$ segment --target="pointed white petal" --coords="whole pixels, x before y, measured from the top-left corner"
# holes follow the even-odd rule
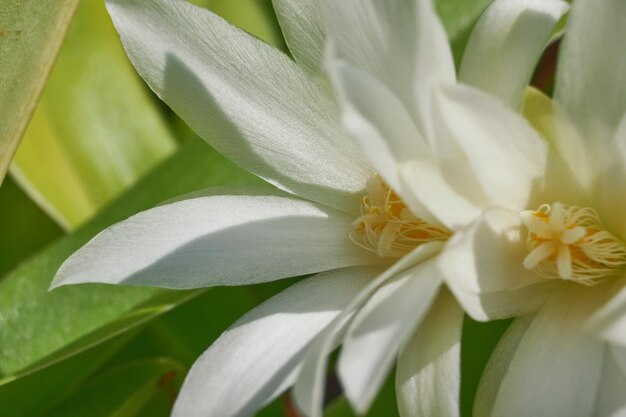
[[[539,135],[522,117],[506,107],[498,100],[478,90],[460,85],[442,87],[441,102],[442,115],[450,134],[466,156],[473,168],[485,194],[495,204],[514,209],[522,210],[528,206],[532,195],[542,190],[545,182],[544,177],[548,168],[548,145]]]
[[[617,365],[618,365],[622,373],[626,375],[626,347],[618,345],[613,344],[609,344],[609,349],[611,352]]]
[[[611,141],[615,129],[626,112],[626,29],[626,3],[622,0],[576,0],[573,4],[568,23],[567,31],[561,48],[555,90],[555,97],[564,107],[572,119],[583,131],[589,147],[603,147]]]
[[[339,359],[338,369],[345,395],[358,413],[365,414],[386,378],[400,349],[426,315],[441,286],[441,281],[433,259],[423,263],[415,269],[413,274],[400,277],[388,282],[377,291],[356,315],[345,337]]]
[[[597,395],[595,407],[592,416],[597,417],[626,417],[626,373],[623,372],[610,348],[607,348],[604,359],[600,383],[597,390]]]
[[[90,282],[158,286],[168,288],[194,288],[219,285],[237,285],[268,281],[338,268],[380,262],[349,240],[352,216],[329,208],[296,198],[273,195],[231,195],[202,196],[166,204],[138,214],[103,231],[62,264],[52,286]]]
[[[488,210],[469,227],[455,234],[438,257],[438,266],[450,288],[468,313],[477,320],[497,319],[532,312],[543,303],[553,287],[561,284],[556,280],[544,281],[532,271],[524,267],[524,260],[528,254],[525,239],[521,229],[521,219],[519,213],[497,207]]]
[[[459,79],[503,100],[512,109],[518,109],[523,89],[530,80],[536,65],[551,36],[554,27],[561,17],[568,10],[568,4],[560,0],[495,0],[486,10],[474,27],[465,50],[459,73]]]
[[[422,214],[423,213],[436,218],[436,223],[441,223],[451,230],[458,230],[470,223],[480,214],[482,208],[490,206],[488,200],[481,188],[470,164],[464,159],[417,159],[400,165],[400,178],[401,184],[407,204],[417,215],[426,219]]]
[[[431,89],[440,82],[455,82],[455,73],[452,57],[445,32],[432,7],[430,0],[341,0],[324,0],[324,19],[327,25],[329,35],[337,49],[338,57],[369,73],[385,85],[403,103],[410,115],[415,115],[420,132],[427,140],[434,140],[434,128],[431,116]]]
[[[343,114],[342,118],[345,129],[366,154],[378,173],[382,175],[389,185],[407,201],[411,202],[411,196],[407,195],[409,191],[403,189],[398,172],[399,164],[409,160],[428,156],[430,152],[428,145],[421,136],[406,109],[388,88],[369,74],[343,61],[330,57],[327,66],[332,81],[338,93]],[[433,220],[425,217],[423,211],[414,213],[426,220]]]
[[[595,194],[595,205],[605,226],[623,240],[626,239],[626,222],[624,216],[626,209],[626,115],[620,123],[616,132],[613,142],[610,144],[606,144],[604,149],[606,152],[601,162],[601,167],[597,171],[597,177],[594,184],[593,190]]]
[[[436,416],[455,417],[459,415],[460,365],[460,343],[463,318],[463,311],[448,291],[443,290],[439,295],[433,306],[415,334],[401,352],[398,361],[396,376],[396,387],[398,406],[401,417],[427,417]]]
[[[343,209],[358,209],[358,200],[351,194],[362,189],[371,172],[367,163],[353,143],[344,136],[337,115],[338,109],[327,89],[309,78],[306,73],[285,55],[229,24],[209,11],[182,0],[107,0],[108,8],[130,58],[137,70],[155,92],[201,136],[219,151],[240,165],[284,189],[309,199]]]
[[[514,348],[506,340],[502,342],[505,349],[515,349],[512,355],[493,355],[493,359],[510,357],[510,363],[489,364],[485,374],[478,395],[477,404],[485,405],[484,393],[497,392],[490,416],[496,417],[525,417],[529,415],[547,417],[588,417],[592,415],[598,385],[600,378],[605,345],[593,336],[583,332],[579,323],[597,306],[599,291],[574,284],[554,298],[541,310],[529,326],[523,336],[515,335],[520,343]],[[506,369],[502,377],[502,366]],[[491,373],[496,368],[496,374]]]
[[[491,416],[493,411],[493,407],[499,391],[503,379],[507,374],[508,368],[524,335],[535,318],[535,314],[530,314],[515,319],[504,333],[495,349],[491,354],[480,381],[474,401],[473,415],[478,416]]]
[[[562,158],[569,168],[568,177],[575,178],[583,189],[590,189],[596,179],[593,169],[591,156],[580,133],[563,108],[556,102],[542,92],[532,87],[527,87],[524,92],[522,114],[533,126],[554,148],[557,154]],[[568,190],[571,195],[577,191]]]
[[[626,277],[622,277],[614,283],[608,284],[611,288],[607,288],[606,301],[597,311],[592,314],[587,323],[588,328],[605,340],[620,346],[626,347]]]
[[[250,416],[275,395],[278,387],[291,377],[293,383],[293,370],[299,366],[306,347],[340,312],[345,305],[380,272],[380,268],[362,267],[334,271],[317,275],[295,284],[245,315],[228,330],[196,361],[186,379],[176,403],[173,417],[217,416],[224,417],[236,417]]]
[[[272,0],[273,7],[277,17],[285,39],[291,53],[297,62],[311,72],[315,73],[321,69],[323,52],[325,41],[325,32],[323,23],[321,17],[321,9],[320,0]]]
[[[360,309],[382,284],[396,275],[400,277],[412,275],[420,262],[424,262],[434,256],[441,250],[442,244],[438,242],[432,242],[421,246],[402,258],[374,280],[358,294],[337,318],[324,330],[324,334],[318,337],[307,353],[301,371],[294,388],[294,396],[297,406],[309,417],[321,417],[322,411],[323,390],[326,372],[327,359],[330,354],[339,344],[354,313]]]

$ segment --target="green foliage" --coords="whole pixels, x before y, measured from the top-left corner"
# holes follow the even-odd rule
[[[17,181],[64,229],[73,229],[85,221],[175,149],[175,142],[138,76],[134,72],[101,0],[83,0],[78,9],[45,90],[17,153],[11,171]]]
[[[0,184],[1,184],[20,139],[33,111],[77,4],[79,0],[3,0],[0,9],[0,89]]]

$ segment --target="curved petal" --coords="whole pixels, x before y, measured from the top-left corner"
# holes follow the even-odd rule
[[[459,73],[459,80],[474,86],[500,99],[513,109],[518,109],[523,88],[529,83],[536,65],[544,50],[556,24],[568,8],[568,4],[561,0],[522,0],[518,1],[496,0],[486,10],[474,27],[465,50]]]
[[[595,180],[592,163],[592,159],[579,132],[560,105],[542,92],[532,87],[528,87],[524,90],[522,109],[522,114],[544,138],[550,142],[560,156],[569,167],[571,177],[576,179],[583,189],[589,190]]]
[[[342,60],[330,58],[327,67],[332,81],[338,93],[342,112],[343,125],[354,141],[358,143],[377,171],[393,189],[401,195],[405,201],[411,202],[410,191],[404,190],[398,171],[399,164],[417,158],[430,156],[430,150],[428,145],[421,136],[406,109],[388,88],[366,72],[357,68]],[[432,216],[421,207],[413,208],[414,213],[425,220],[432,222]]]
[[[470,164],[464,159],[418,159],[406,162],[400,166],[400,173],[401,189],[405,190],[404,197],[407,204],[415,214],[434,224],[441,223],[451,230],[458,230],[470,223],[480,214],[482,209],[489,206],[488,200],[481,188],[474,171]],[[432,222],[429,217],[425,217],[422,213],[437,220]]]
[[[626,3],[622,0],[577,0],[573,3],[563,44],[561,48],[556,78],[555,93],[556,100],[564,107],[572,119],[584,133],[588,147],[603,147],[610,142],[617,125],[626,112],[626,27]]]
[[[441,281],[433,259],[421,263],[415,270],[413,274],[399,277],[383,285],[356,314],[345,336],[338,363],[339,375],[346,397],[359,414],[365,414],[385,380],[400,349],[426,315],[441,288]]]
[[[359,310],[383,283],[396,276],[400,277],[413,275],[415,269],[419,268],[418,264],[433,257],[441,250],[442,244],[438,242],[432,242],[421,246],[402,258],[374,280],[369,283],[333,321],[316,340],[307,353],[301,370],[294,388],[294,397],[299,408],[309,417],[322,417],[322,397],[328,356],[339,344],[355,312]]]
[[[358,211],[358,197],[352,194],[363,189],[372,170],[353,143],[345,137],[337,117],[337,105],[327,89],[314,81],[288,57],[259,40],[232,26],[206,9],[195,6],[183,0],[107,0],[108,8],[130,58],[137,70],[155,92],[201,136],[219,151],[238,164],[283,189],[309,199],[341,209]]]
[[[321,7],[320,0],[272,0],[273,7],[279,22],[283,35],[291,53],[299,64],[304,67],[312,73],[317,73],[320,69],[322,65],[323,55],[323,51],[325,43],[325,31],[321,16]]]
[[[514,335],[520,342],[513,348],[505,338],[497,349],[515,349],[511,355],[502,355],[496,354],[491,358],[510,358],[510,363],[489,364],[483,377],[478,394],[477,404],[484,406],[488,403],[481,396],[485,393],[497,393],[493,398],[490,416],[496,417],[549,416],[587,417],[592,415],[598,385],[600,378],[605,345],[593,336],[582,332],[580,322],[597,306],[598,294],[593,289],[574,284],[554,298],[539,312],[522,336]]]
[[[431,114],[432,88],[440,82],[454,83],[455,79],[454,65],[446,34],[433,8],[430,0],[341,0],[324,0],[324,17],[329,35],[337,52],[338,57],[369,73],[380,81],[403,103],[409,114],[415,115],[420,132],[427,140],[434,140],[435,136]]]
[[[607,349],[604,359],[600,382],[597,391],[597,396],[595,406],[592,415],[595,417],[622,417],[626,416],[626,375],[615,358],[610,349]]]
[[[604,156],[601,160],[598,169],[596,169],[597,177],[593,188],[595,200],[594,206],[596,206],[605,226],[623,240],[626,239],[626,222],[624,218],[624,213],[626,209],[626,114],[618,126],[613,142],[604,148]]]
[[[138,214],[103,231],[68,259],[57,272],[52,286],[91,282],[156,286],[179,289],[224,285],[238,285],[262,282],[344,267],[371,264],[379,261],[349,240],[352,217],[341,212],[297,198],[273,195],[232,195],[209,195],[166,204]]]
[[[525,209],[535,195],[543,191],[548,161],[548,145],[522,117],[506,107],[498,100],[478,90],[464,86],[444,86],[440,95],[442,114],[449,134],[459,146],[473,168],[485,194],[494,204],[518,210]]]
[[[596,311],[591,315],[586,324],[590,330],[598,335],[605,340],[615,344],[626,348],[626,277],[622,277],[611,285],[607,283],[606,302]]]
[[[546,282],[534,273],[523,266],[523,261],[528,253],[525,240],[521,235],[521,221],[519,213],[501,208],[495,207],[488,210],[467,228],[455,234],[438,257],[438,265],[444,279],[466,311],[477,320],[498,319],[531,312],[542,304],[553,288],[561,284],[555,280]]]
[[[517,348],[534,319],[536,315],[530,314],[516,318],[506,330],[491,355],[481,378],[474,401],[473,410],[473,415],[478,416],[491,416],[496,398],[503,379],[507,373],[510,364],[516,352]]]
[[[285,385],[285,380],[293,382],[294,371],[299,367],[307,345],[339,314],[346,304],[380,272],[380,268],[363,267],[327,272],[304,280],[290,287],[245,315],[229,329],[196,361],[187,377],[176,402],[173,413],[174,417],[216,416],[225,417],[236,417],[250,416],[278,393],[277,388]]]
[[[450,294],[445,290],[440,293],[430,311],[413,336],[400,353],[396,374],[396,387],[398,406],[401,417],[426,417],[437,416],[454,417],[459,416],[460,364],[460,343],[464,312]]]

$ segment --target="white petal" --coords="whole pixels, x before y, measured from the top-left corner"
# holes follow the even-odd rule
[[[343,125],[352,138],[359,144],[379,174],[383,176],[387,183],[406,200],[410,200],[399,179],[398,166],[402,162],[431,155],[428,145],[422,138],[409,114],[392,92],[375,78],[363,71],[343,61],[330,57],[327,66],[332,81],[338,92],[343,114]],[[415,212],[419,216],[424,218],[423,213]]]
[[[425,219],[430,219],[426,216],[435,217],[437,222],[429,221],[434,224],[441,223],[451,230],[457,230],[472,222],[480,213],[482,208],[489,206],[488,200],[481,188],[470,164],[464,159],[417,159],[400,165],[400,173],[401,189],[405,190],[404,197],[407,204],[415,214]]]
[[[339,375],[345,395],[358,413],[365,414],[385,380],[402,345],[406,342],[427,313],[441,287],[441,280],[435,266],[435,262],[432,258],[415,269],[413,274],[399,277],[387,283],[378,290],[355,316],[345,337],[339,359]]]
[[[622,120],[616,132],[614,139],[611,144],[606,144],[604,150],[606,152],[597,170],[597,177],[593,188],[595,200],[595,205],[605,226],[623,240],[626,239],[626,221],[624,217],[626,210],[626,115]]]
[[[441,250],[442,244],[438,242],[433,242],[419,247],[409,254],[403,257],[361,291],[344,310],[324,331],[322,336],[318,337],[307,353],[301,371],[294,388],[294,396],[297,406],[309,417],[322,417],[322,399],[327,359],[332,350],[338,346],[352,317],[367,301],[378,288],[388,280],[396,275],[400,277],[412,275],[419,266],[414,266],[433,257]]]
[[[589,147],[603,147],[612,139],[614,131],[626,111],[626,26],[626,3],[622,0],[576,0],[573,4],[564,41],[561,48],[555,90],[555,98],[564,106],[571,118],[584,132]]]
[[[396,374],[396,388],[399,412],[402,417],[429,417],[436,416],[455,417],[459,415],[460,365],[460,343],[464,312],[448,291],[442,291],[420,327],[400,353]]]
[[[358,210],[358,198],[351,194],[364,188],[367,178],[371,173],[369,166],[354,144],[344,136],[337,115],[338,109],[327,89],[309,78],[305,72],[286,56],[259,40],[232,26],[206,9],[195,6],[183,0],[107,0],[109,11],[133,64],[152,89],[200,135],[219,151],[238,164],[284,189],[309,199],[347,210]]]
[[[531,416],[554,417],[591,417],[600,376],[605,346],[593,336],[582,332],[580,322],[596,307],[597,301],[596,293],[588,288],[574,284],[549,302],[538,314],[521,337],[515,336],[520,343],[515,347],[505,340],[502,343],[505,349],[515,349],[512,355],[494,355],[492,360],[499,358],[511,358],[509,363],[493,363],[488,366],[479,390],[477,404],[485,405],[486,401],[481,397],[484,393],[497,392],[490,417],[522,417]],[[496,369],[495,375],[490,371]]]
[[[606,301],[589,319],[587,323],[588,328],[605,340],[620,346],[626,347],[626,278],[622,277],[614,283],[607,283]]]
[[[473,88],[458,85],[442,87],[441,107],[448,131],[465,154],[473,168],[485,194],[495,204],[514,209],[521,210],[527,207],[533,195],[543,190],[548,161],[548,145],[539,135],[522,117],[506,107],[498,100]]]
[[[527,87],[524,92],[522,112],[524,116],[533,126],[554,148],[557,154],[562,158],[569,168],[568,177],[575,178],[583,189],[589,189],[595,180],[594,176],[591,156],[579,131],[571,121],[563,108],[556,102],[542,92],[532,87]],[[568,190],[571,195],[576,191]]]
[[[295,284],[245,315],[220,337],[195,363],[187,376],[174,408],[173,417],[215,416],[226,417],[235,416],[240,417],[253,415],[255,411],[277,394],[277,388],[293,377],[293,370],[299,366],[306,347],[340,312],[351,299],[379,273],[379,268],[361,267],[323,273]]]
[[[595,408],[592,414],[595,417],[626,417],[626,375],[620,367],[610,349],[607,349],[604,360],[599,387],[598,386]]]
[[[319,71],[322,64],[322,59],[325,40],[325,32],[321,16],[320,0],[272,0],[273,7],[277,17],[285,39],[291,53],[299,64],[306,68],[313,73]]]
[[[324,0],[324,17],[329,33],[337,49],[338,57],[344,59],[359,68],[368,72],[383,83],[404,105],[409,113],[415,115],[422,135],[430,141],[435,137],[431,114],[432,88],[440,82],[455,82],[455,73],[452,57],[445,32],[432,7],[430,0],[341,0]]]
[[[138,214],[103,231],[62,264],[52,286],[91,282],[156,286],[181,289],[221,285],[238,285],[262,282],[349,266],[356,266],[377,262],[375,258],[349,240],[352,216],[297,198],[272,195],[208,195],[163,205]]]
[[[536,65],[551,36],[554,27],[561,17],[568,10],[568,4],[560,0],[495,0],[486,10],[474,27],[465,50],[459,73],[459,79],[503,100],[512,109],[518,109],[523,89],[530,80]]]
[[[491,354],[480,381],[474,401],[473,415],[480,416],[491,416],[494,404],[497,397],[503,379],[506,375],[510,364],[516,352],[517,348],[536,315],[526,315],[515,319],[507,329],[495,349]]]
[[[523,266],[524,260],[528,253],[524,236],[521,235],[521,219],[519,213],[501,208],[495,207],[488,210],[469,227],[455,234],[438,257],[438,264],[445,280],[452,291],[468,313],[477,320],[496,319],[529,312],[541,305],[549,294],[552,286],[560,284],[555,281],[545,282],[534,273]]]

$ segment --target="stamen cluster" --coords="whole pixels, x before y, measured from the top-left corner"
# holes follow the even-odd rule
[[[570,280],[587,285],[594,285],[626,266],[626,247],[623,242],[607,231],[600,221],[597,213],[593,209],[565,205],[557,202],[552,205],[542,205],[537,211],[525,211],[521,214],[523,223],[528,229],[527,245],[530,252],[524,261],[524,266],[529,269],[533,269],[541,276],[548,279],[555,278]]]
[[[430,224],[415,216],[396,193],[378,176],[374,176],[368,184],[368,194],[363,197],[361,205],[361,215],[352,224],[353,228],[350,237],[354,243],[382,257],[389,257],[400,258],[421,244],[434,241],[445,241],[451,236],[451,232]]]

